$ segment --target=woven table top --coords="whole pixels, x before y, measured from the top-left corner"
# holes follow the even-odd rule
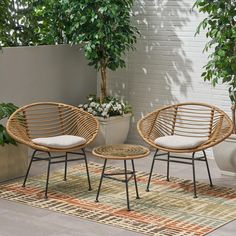
[[[95,156],[107,159],[125,160],[130,159],[136,159],[146,157],[148,154],[149,156],[150,151],[149,149],[140,145],[121,144],[118,144],[114,145],[107,145],[101,146],[94,148],[92,152]]]

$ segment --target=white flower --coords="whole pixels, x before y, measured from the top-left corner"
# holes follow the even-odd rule
[[[93,111],[93,109],[89,107],[87,111],[90,113],[94,112]]]
[[[88,108],[88,104],[84,104],[84,107],[85,109]]]
[[[90,105],[91,107],[95,107],[96,105],[96,103],[95,102],[91,102]]]
[[[91,101],[93,100],[93,97],[89,97],[88,100]]]
[[[92,112],[93,115],[97,115],[97,112],[95,111]]]
[[[101,115],[104,117],[108,117],[106,116],[108,115],[106,111],[103,111]]]
[[[109,102],[107,105],[106,103],[106,109],[110,109],[111,105]]]
[[[122,108],[123,107],[119,104],[118,103],[117,107],[120,111]]]

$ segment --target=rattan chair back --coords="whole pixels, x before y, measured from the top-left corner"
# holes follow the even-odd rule
[[[44,137],[49,137],[61,135],[71,135],[80,136],[86,139],[86,144],[82,146],[87,145],[94,139],[98,132],[98,122],[95,117],[88,113],[79,109],[79,108],[61,103],[45,102],[47,103],[36,103],[25,106],[19,109],[11,115],[8,121],[7,126],[7,130],[10,135],[17,141],[25,144],[33,148],[38,150],[49,151],[58,151],[55,149],[51,149],[34,144],[31,140],[35,138]]]
[[[187,152],[193,152],[207,148],[212,146],[220,142],[226,138],[232,133],[233,127],[231,120],[227,114],[218,108],[207,104],[199,103],[182,103],[168,106],[157,110],[147,115],[138,122],[138,131],[144,141],[148,143],[154,147],[164,151]],[[187,150],[181,150],[177,149],[173,150],[166,149],[162,147],[158,147],[154,142],[156,138],[161,137],[167,135],[177,135],[181,136],[194,137],[205,138],[208,140],[200,146],[195,149]]]

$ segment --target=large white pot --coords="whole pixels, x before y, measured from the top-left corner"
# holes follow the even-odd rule
[[[26,146],[24,145],[18,144],[17,146],[11,145],[6,144],[6,145],[0,147],[0,182],[24,176],[26,172],[28,164],[28,150]]]
[[[236,176],[236,135],[234,134],[233,133],[230,137],[219,144],[213,147],[213,152],[215,160],[222,173],[223,174]]]
[[[88,146],[87,150],[93,150],[91,149],[97,146],[113,144],[120,144],[125,142],[126,141],[129,130],[130,124],[130,120],[131,114],[126,114],[122,116],[116,116],[107,118],[97,117],[96,118],[98,119],[100,126],[98,134],[94,141]]]

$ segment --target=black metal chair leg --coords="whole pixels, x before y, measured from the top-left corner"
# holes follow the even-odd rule
[[[64,181],[68,180],[67,179],[67,163],[68,159],[68,155],[66,152],[65,157],[65,164],[64,177]]]
[[[169,181],[169,173],[170,159],[170,154],[168,151],[167,164],[167,181]]]
[[[35,155],[38,150],[34,150],[33,154],[32,154],[30,162],[26,173],[22,187],[26,187],[25,186],[28,176],[32,163]]]
[[[158,149],[157,149],[153,157],[153,159],[150,171],[148,182],[146,190],[148,193],[150,191],[149,188],[152,175],[154,164],[156,155],[158,151]]]
[[[212,187],[213,187],[211,176],[209,167],[207,157],[204,149],[203,152],[206,164],[208,175],[211,188]]]
[[[88,190],[91,191],[92,190],[91,185],[89,172],[87,158],[86,154],[84,149],[82,149],[82,151],[84,155],[86,168],[88,182],[89,188]]]
[[[125,159],[124,162],[125,174],[125,178],[126,190],[127,204],[127,210],[130,211],[129,195],[128,188],[128,183],[127,168],[127,164]]]
[[[48,153],[49,157],[48,160],[48,164],[47,177],[46,182],[45,195],[45,199],[49,198],[48,197],[47,195],[48,191],[48,187],[49,179],[50,171],[51,159],[51,155],[49,151]]]
[[[104,175],[105,170],[107,161],[107,159],[105,159],[104,162],[103,168],[101,176],[99,185],[96,197],[96,200],[94,201],[98,202],[98,200],[101,188],[102,182]]]
[[[194,160],[195,162],[194,158],[195,154],[194,152],[192,155],[192,161],[193,175],[193,180],[194,194],[194,198],[197,198],[196,186],[195,173],[195,164]]]
[[[134,163],[134,160],[133,159],[131,160],[133,172],[134,178],[135,187],[136,191],[136,199],[140,199],[140,195],[139,197],[137,182],[136,175]]]

